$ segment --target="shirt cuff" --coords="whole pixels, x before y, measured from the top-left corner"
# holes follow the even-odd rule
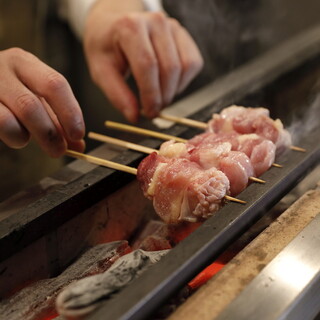
[[[82,39],[83,37],[85,23],[88,12],[92,6],[97,0],[59,0],[59,13],[61,17],[68,21],[70,26],[79,39]]]
[[[162,4],[162,0],[142,0],[144,7],[146,11],[164,11]]]

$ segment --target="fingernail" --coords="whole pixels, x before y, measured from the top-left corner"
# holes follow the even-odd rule
[[[70,133],[70,138],[75,141],[77,140],[81,140],[84,137],[85,133],[85,126],[83,122],[81,121],[80,121],[75,124]]]
[[[124,115],[129,122],[133,123],[137,122],[138,118],[138,113],[131,109],[125,109],[124,111]]]
[[[157,117],[162,109],[163,105],[159,103],[156,103],[150,111],[151,118]]]

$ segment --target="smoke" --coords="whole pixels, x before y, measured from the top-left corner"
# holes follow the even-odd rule
[[[315,130],[319,128],[320,110],[320,91],[319,91],[309,106],[306,107],[302,110],[306,110],[303,117],[299,119],[296,119],[290,127],[289,130],[293,138],[294,143],[298,143],[304,137],[308,136],[314,132]]]

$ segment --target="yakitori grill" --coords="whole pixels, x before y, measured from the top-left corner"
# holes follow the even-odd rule
[[[188,118],[200,123],[207,123],[213,115],[232,105],[268,108],[273,119],[279,118],[292,137],[291,145],[301,148],[294,150],[288,146],[273,158],[268,169],[261,174],[248,174],[258,179],[225,199],[221,208],[211,215],[203,215],[204,219],[191,219],[189,215],[182,224],[169,225],[158,217],[150,199],[145,198],[134,173],[147,154],[143,152],[103,143],[85,159],[102,159],[99,166],[80,159],[73,161],[55,174],[42,180],[39,184],[16,195],[0,205],[0,273],[1,315],[6,319],[148,319],[281,319],[314,319],[320,311],[320,261],[318,250],[320,243],[320,190],[316,188],[320,178],[318,167],[320,159],[320,27],[316,26],[294,37],[173,105],[164,114]],[[168,122],[154,130],[188,141],[205,131],[188,124]],[[157,151],[164,139],[142,136],[139,145]],[[132,173],[106,167],[104,159],[133,169]]]

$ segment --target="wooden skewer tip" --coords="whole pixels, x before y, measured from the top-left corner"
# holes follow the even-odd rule
[[[241,200],[230,196],[227,196],[226,194],[225,198],[226,200],[239,203],[242,204],[246,204],[246,201]]]
[[[283,168],[283,165],[277,164],[278,163],[273,163],[272,166],[278,168]]]
[[[115,129],[123,131],[147,136],[152,137],[163,140],[174,140],[178,142],[186,142],[187,140],[182,138],[166,134],[159,132],[141,128],[116,122],[110,121],[105,121],[105,125],[106,127]]]
[[[303,148],[295,146],[290,146],[290,149],[294,151],[302,152],[306,152],[307,150]]]
[[[170,115],[164,114],[160,114],[160,116],[159,117],[165,120],[171,121],[177,123],[193,127],[201,129],[205,129],[208,127],[207,123],[191,119],[187,118],[178,117]]]
[[[267,183],[266,182],[266,181],[255,177],[249,177],[249,181],[250,179],[251,181],[263,184]]]
[[[86,161],[93,164],[100,165],[106,167],[135,175],[137,175],[137,169],[135,168],[124,165],[111,161],[107,160],[97,157],[85,154],[71,150],[67,150],[65,154],[65,155],[78,159]]]

